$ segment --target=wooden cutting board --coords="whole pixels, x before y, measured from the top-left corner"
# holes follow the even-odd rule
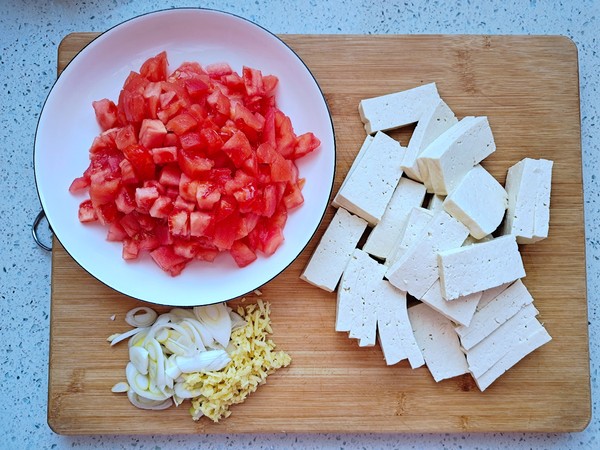
[[[242,405],[234,406],[232,417],[215,425],[208,420],[192,421],[186,407],[157,412],[136,410],[123,395],[111,394],[110,387],[123,379],[127,355],[126,344],[111,348],[106,341],[107,335],[128,329],[123,320],[125,312],[141,303],[107,288],[83,271],[56,241],[53,249],[48,422],[54,431],[67,434],[136,433],[339,432],[572,431],[584,429],[590,419],[590,381],[586,287],[577,50],[571,41],[560,37],[484,36],[315,36],[288,35],[282,37],[307,63],[324,91],[333,116],[337,142],[336,192],[365,136],[356,108],[360,99],[410,88],[425,82],[437,81],[441,95],[458,116],[488,115],[499,149],[483,164],[503,183],[507,168],[525,156],[555,160],[552,190],[550,238],[537,244],[522,247],[527,274],[525,281],[553,341],[524,360],[482,394],[468,375],[435,384],[426,368],[411,370],[406,362],[386,367],[379,347],[361,348],[344,334],[334,332],[335,296],[306,284],[298,278],[333,213],[331,207],[316,237],[293,265],[262,289],[263,299],[271,301],[275,343],[293,356],[292,366],[277,373]],[[58,50],[59,72],[96,34],[76,33],[65,37]],[[411,130],[395,134],[405,144]]]

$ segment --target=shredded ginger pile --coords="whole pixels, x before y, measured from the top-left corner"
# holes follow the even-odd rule
[[[184,375],[186,388],[200,392],[199,396],[192,399],[192,405],[190,412],[196,421],[204,415],[216,422],[231,415],[230,406],[244,401],[250,393],[255,392],[260,385],[265,383],[268,375],[280,368],[288,366],[291,362],[291,357],[283,351],[275,351],[276,344],[267,336],[273,332],[270,325],[270,305],[259,300],[256,304],[238,307],[236,312],[248,323],[244,326],[232,332],[230,346],[236,347],[230,353],[231,363],[221,371],[199,372]]]

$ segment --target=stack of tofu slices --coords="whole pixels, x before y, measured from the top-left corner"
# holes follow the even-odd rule
[[[552,339],[538,320],[532,297],[520,279],[526,276],[518,244],[531,244],[548,236],[552,161],[525,158],[509,169],[504,188],[480,163],[496,149],[487,117],[465,117],[459,120],[440,97],[434,82],[409,90],[360,101],[359,112],[368,134],[333,202],[337,210],[302,275],[302,279],[329,292],[337,291],[337,314],[335,328],[358,340],[359,346],[374,346],[377,336],[388,366],[407,358],[413,369],[426,364],[436,382],[470,372],[480,389],[484,390],[525,356]],[[415,123],[417,123],[407,148],[383,132]],[[407,294],[419,302],[407,309]]]

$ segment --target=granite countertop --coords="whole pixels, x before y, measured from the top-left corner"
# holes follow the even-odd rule
[[[29,229],[40,208],[33,178],[32,149],[36,124],[41,107],[55,79],[57,46],[66,34],[77,31],[101,31],[142,13],[176,6],[200,6],[232,12],[251,20],[276,33],[437,34],[551,34],[569,36],[575,43],[579,51],[583,161],[592,394],[598,389],[597,373],[600,355],[598,336],[600,326],[597,322],[600,263],[600,215],[598,211],[600,189],[596,183],[600,162],[598,127],[600,100],[600,60],[597,37],[600,26],[600,2],[595,0],[461,1],[434,0],[408,1],[375,1],[349,0],[324,3],[311,0],[270,2],[262,0],[250,2],[187,2],[176,0],[167,3],[148,0],[131,1],[69,0],[5,0],[0,11],[0,73],[4,94],[0,102],[1,150],[0,179],[2,183],[0,227],[0,330],[3,340],[0,350],[0,376],[3,392],[0,408],[0,448],[12,449],[79,448],[125,448],[158,449],[195,447],[210,448],[320,448],[352,449],[365,448],[591,448],[600,448],[600,422],[596,416],[598,397],[593,395],[593,418],[584,432],[569,434],[527,434],[515,433],[436,435],[382,435],[364,434],[188,436],[147,437],[133,436],[64,437],[54,434],[46,424],[50,280],[50,254],[35,246]]]

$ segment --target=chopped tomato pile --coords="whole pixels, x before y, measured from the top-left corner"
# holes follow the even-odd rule
[[[244,267],[257,259],[257,254],[272,255],[284,240],[283,230],[289,210],[300,206],[304,200],[301,192],[304,182],[294,161],[319,147],[320,141],[310,132],[296,136],[290,118],[276,107],[275,94],[278,78],[244,66],[241,75],[224,62],[203,67],[197,63],[184,63],[169,76],[167,54],[163,52],[143,63],[139,72],[131,72],[124,84],[116,104],[107,98],[92,103],[102,132],[94,140],[89,152],[90,164],[81,177],[75,179],[69,188],[72,193],[88,190],[89,198],[79,206],[79,220],[83,223],[98,221],[108,227],[107,240],[123,242],[122,257],[127,260],[136,259],[145,250],[164,271],[175,277],[193,260],[213,261],[220,252],[229,252],[239,267]]]

